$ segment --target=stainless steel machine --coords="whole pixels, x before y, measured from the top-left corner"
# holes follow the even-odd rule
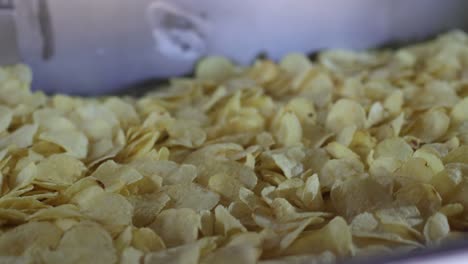
[[[309,53],[326,48],[341,48],[360,49],[373,47],[390,42],[401,43],[420,40],[447,30],[457,28],[468,29],[468,19],[465,14],[468,9],[468,0],[386,0],[382,1],[368,0],[293,0],[244,0],[228,1],[206,0],[82,0],[74,1],[52,0],[0,0],[0,65],[21,61],[31,66],[35,75],[33,87],[49,92],[63,92],[71,94],[92,95],[113,92],[149,80],[190,73],[197,59],[208,54],[217,54],[226,56],[241,64],[248,64],[262,51],[274,60],[289,52],[297,51]]]

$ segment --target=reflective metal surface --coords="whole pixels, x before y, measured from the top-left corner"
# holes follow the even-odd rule
[[[468,28],[468,19],[464,11],[468,9],[468,0],[352,0],[294,0],[245,0],[229,1],[207,0],[82,0],[74,1],[52,0],[12,0],[16,6],[16,23],[21,60],[30,65],[35,73],[34,88],[52,92],[62,92],[74,94],[99,94],[112,92],[152,78],[162,78],[190,73],[197,59],[208,54],[222,54],[242,64],[250,63],[261,51],[267,53],[269,57],[276,59],[289,52],[298,51],[307,53],[326,48],[344,48],[359,49],[371,47],[392,41],[415,41],[454,28]],[[2,39],[14,39],[5,34],[4,26],[0,23]]]

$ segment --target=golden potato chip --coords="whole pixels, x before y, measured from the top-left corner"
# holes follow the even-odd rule
[[[174,247],[193,242],[197,240],[198,236],[198,230],[201,224],[201,218],[196,212],[188,208],[183,208],[179,209],[168,209],[161,212],[149,226],[152,229],[162,238],[167,247]]]
[[[399,190],[394,193],[395,198],[395,202],[397,205],[404,206],[415,205],[418,209],[422,215],[427,216],[431,215],[438,211],[442,204],[442,199],[433,186],[429,184],[421,183],[417,183],[413,184],[408,184],[403,186]]]

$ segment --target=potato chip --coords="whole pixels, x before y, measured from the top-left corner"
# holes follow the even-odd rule
[[[124,249],[120,257],[120,263],[123,264],[127,264],[140,263],[142,262],[144,257],[144,253],[132,247],[129,247]]]
[[[117,255],[112,243],[112,237],[103,229],[94,223],[84,222],[73,227],[64,234],[55,250],[47,250],[41,253],[43,261],[50,263],[62,263],[66,262],[73,263],[115,263],[117,260]]]
[[[341,256],[345,256],[353,254],[352,238],[350,230],[345,220],[340,217],[335,217],[324,227],[318,230],[305,232],[284,251],[284,255],[313,254],[321,253],[327,250]]]
[[[240,221],[233,217],[222,205],[218,205],[215,209],[215,233],[221,235],[229,235],[235,233],[241,232],[245,232],[247,231]]]
[[[17,129],[10,134],[6,136],[1,136],[0,139],[0,148],[4,148],[10,146],[15,146],[21,148],[25,148],[30,146],[33,142],[33,138],[37,131],[38,127],[37,125],[33,124],[31,125],[25,125]]]
[[[394,158],[398,160],[404,161],[408,159],[413,155],[413,151],[411,147],[404,140],[400,138],[389,138],[391,139],[386,139],[381,142],[376,146],[374,156],[377,159],[381,157],[385,157]]]
[[[95,178],[104,185],[104,189],[109,192],[118,192],[127,185],[134,183],[143,178],[143,177],[138,171],[133,168],[129,166],[124,165],[120,165],[111,160],[110,160],[103,163],[90,175]]]
[[[195,244],[190,244],[168,249],[164,251],[153,252],[148,254],[144,257],[144,264],[158,264],[160,263],[173,264],[185,263],[183,264],[197,264],[199,260],[200,254],[200,248]]]
[[[419,119],[416,120],[411,129],[409,133],[420,139],[424,142],[431,142],[441,137],[446,133],[450,123],[450,119],[444,111],[439,109],[433,109],[421,115]]]
[[[197,213],[191,209],[187,208],[183,208],[179,209],[168,209],[161,212],[149,226],[152,229],[162,238],[167,247],[174,247],[193,242],[197,240],[198,236],[198,231],[201,219]]]
[[[41,92],[30,92],[32,76],[29,68],[23,65],[0,67],[0,233],[1,263],[253,263],[332,263],[356,255],[364,257],[397,252],[404,254],[427,246],[432,247],[461,237],[468,227],[468,149],[467,74],[468,36],[460,30],[444,34],[432,41],[392,50],[354,51],[334,50],[322,52],[314,62],[303,54],[289,54],[278,63],[267,59],[260,59],[250,66],[238,66],[223,57],[208,57],[196,65],[195,76],[170,80],[167,86],[137,98],[131,96],[91,98],[60,95],[48,96]]]
[[[30,222],[19,226],[18,226],[0,235],[0,255],[8,255],[17,256],[21,255],[30,248],[35,247],[46,249],[56,247],[62,235],[61,230],[50,222]]]
[[[328,114],[326,121],[326,127],[334,133],[338,133],[347,126],[354,125],[359,129],[365,126],[366,119],[366,115],[364,110],[361,105],[352,100],[346,99],[339,99],[333,106]]]
[[[434,215],[429,218],[428,219],[424,227],[424,236],[426,240],[426,242],[430,245],[436,245],[449,234],[450,230],[450,227],[447,218],[444,214],[440,213],[435,213]]]
[[[233,263],[231,264],[241,263],[252,264],[257,263],[257,259],[259,258],[261,252],[259,249],[252,247],[248,245],[237,245],[235,246],[230,246],[221,248],[210,254],[202,259],[200,263],[206,264],[227,263]]]
[[[92,219],[100,223],[106,227],[109,231],[113,232],[117,232],[122,230],[124,226],[129,225],[132,221],[133,210],[133,206],[122,196],[118,194],[105,192],[100,193],[95,195],[90,199],[86,200],[81,203],[81,209],[84,214],[88,216]]]
[[[134,206],[133,224],[138,227],[146,226],[153,222],[156,217],[159,213],[166,205],[169,202],[170,198],[167,194],[161,192],[159,193],[151,193],[134,196],[130,196],[128,200]]]
[[[220,81],[230,76],[234,71],[234,65],[227,59],[223,57],[216,56],[212,56],[203,59],[197,64],[195,72],[195,76],[200,79]]]
[[[176,184],[165,187],[165,191],[170,198],[174,208],[190,208],[198,212],[205,210],[212,210],[218,203],[221,197],[216,193],[212,192],[194,183],[188,183],[184,184]]]
[[[132,240],[131,244],[134,248],[143,252],[146,253],[154,251],[159,251],[165,249],[166,247],[163,241],[152,229],[148,228],[141,228],[133,230]]]
[[[59,185],[68,186],[72,184],[78,180],[82,177],[86,169],[85,165],[80,161],[71,156],[64,154],[54,154],[43,160],[38,163],[37,168],[37,176],[35,177],[35,181],[49,183],[53,183]]]
[[[81,159],[86,158],[88,151],[88,140],[86,136],[80,132],[71,130],[72,131],[56,131],[44,132],[39,135],[40,139],[56,144],[64,149],[68,155]]]
[[[330,195],[333,206],[339,215],[341,215],[350,220],[355,216],[361,213],[368,211],[370,212],[377,209],[389,206],[392,201],[392,194],[389,190],[371,178],[365,178],[363,179],[351,179],[343,181],[341,184],[337,184],[332,187]]]

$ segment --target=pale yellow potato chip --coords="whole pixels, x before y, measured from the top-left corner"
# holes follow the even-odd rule
[[[50,142],[62,147],[66,152],[68,154],[79,159],[83,159],[87,156],[88,150],[88,139],[83,133],[76,131],[73,130],[69,131],[54,131],[44,132],[39,135],[39,139]]]
[[[169,202],[170,198],[168,195],[162,192],[157,193],[151,193],[134,196],[129,196],[128,201],[133,205],[134,209],[133,219],[132,221],[135,226],[139,227],[146,226],[152,222],[153,222],[156,217],[159,213],[166,205]]]
[[[15,146],[21,148],[25,148],[31,146],[33,142],[34,137],[37,131],[38,127],[36,124],[27,124],[17,129],[10,134],[6,135],[0,135],[0,148],[5,148],[11,146]]]
[[[39,162],[37,166],[37,176],[35,177],[35,181],[57,184],[57,185],[68,186],[74,183],[82,177],[86,169],[85,165],[79,160],[73,157],[66,154],[54,154]]]
[[[252,247],[249,245],[237,245],[235,246],[229,246],[221,248],[201,259],[200,263],[204,264],[229,263],[235,264],[240,263],[252,264],[256,264],[261,252],[259,248]]]
[[[194,210],[187,208],[183,208],[179,209],[168,209],[161,212],[149,226],[152,229],[162,238],[167,247],[174,247],[193,242],[197,240],[198,236],[198,230],[201,224],[201,218]]]
[[[390,205],[392,201],[392,195],[390,190],[373,179],[369,178],[365,178],[363,179],[351,179],[343,181],[341,184],[337,184],[332,187],[330,195],[333,206],[339,215],[341,215],[350,221],[354,216],[367,211],[371,212],[377,209],[384,208]]]
[[[431,215],[438,211],[442,205],[442,199],[433,186],[429,184],[421,183],[417,183],[413,184],[408,184],[403,186],[399,190],[394,193],[395,198],[395,202],[397,205],[404,206],[415,205],[418,209],[422,215],[426,217]]]
[[[198,63],[195,70],[195,76],[198,78],[203,80],[220,81],[231,76],[234,72],[235,68],[231,61],[223,57],[217,56],[213,56],[204,58],[200,61]]]
[[[10,108],[0,105],[0,132],[8,131],[7,130],[11,123],[13,117],[13,113]]]
[[[190,208],[198,212],[205,210],[212,210],[218,203],[221,197],[216,193],[212,192],[195,183],[187,183],[183,184],[176,184],[167,186],[164,190],[171,199],[171,207],[178,208]]]
[[[63,235],[57,247],[53,250],[42,251],[41,256],[45,263],[104,263],[115,263],[117,260],[117,255],[112,243],[112,238],[105,230],[94,223],[88,222],[84,222],[74,226]]]
[[[398,182],[403,185],[411,183],[420,182],[426,183],[430,182],[434,174],[433,170],[432,170],[427,161],[421,158],[410,158],[394,173]]]
[[[325,163],[319,174],[319,180],[322,187],[329,189],[334,185],[336,181],[340,181],[352,178],[357,178],[361,177],[364,173],[364,165],[359,160],[353,159],[331,159]]]
[[[112,232],[119,232],[126,226],[132,223],[133,207],[123,196],[118,194],[105,192],[102,192],[95,195],[91,198],[81,203],[80,207],[83,213],[92,219],[102,224],[107,229]]]
[[[366,115],[364,110],[361,105],[356,102],[349,99],[340,99],[333,105],[328,114],[326,120],[326,128],[330,130],[335,133],[338,133],[347,126],[354,125],[359,129],[365,126],[366,119]]]
[[[16,227],[1,234],[0,237],[0,255],[10,255],[17,256],[21,255],[30,248],[37,247],[44,249],[52,248],[57,246],[62,235],[62,231],[55,225],[49,222],[35,222],[33,221]]]
[[[411,147],[404,139],[395,137],[395,138],[386,139],[381,142],[376,146],[374,156],[377,159],[381,157],[385,157],[394,158],[398,160],[404,161],[410,158],[413,154],[413,150]]]
[[[444,214],[440,213],[435,213],[433,216],[429,217],[425,225],[424,226],[424,231],[423,231],[426,242],[429,245],[436,245],[442,241],[449,233],[450,232],[450,228],[447,217]]]
[[[456,123],[460,123],[468,120],[468,97],[465,97],[464,99],[459,102],[455,105],[453,107],[450,114],[451,118],[452,121]]]
[[[200,249],[198,245],[191,243],[193,244],[184,245],[168,249],[163,251],[153,252],[145,255],[144,260],[144,264],[158,264],[162,263],[169,264],[178,264],[182,263],[187,264],[198,264],[200,256]]]
[[[351,232],[349,227],[344,219],[340,217],[335,217],[325,226],[322,229],[305,232],[299,237],[284,251],[284,255],[314,254],[322,253],[327,250],[341,256],[348,256],[353,254],[353,248]]]
[[[219,205],[214,209],[215,215],[215,219],[214,228],[215,234],[227,236],[225,235],[229,235],[240,232],[245,232],[247,231],[240,221],[233,217],[226,208],[221,205]]]
[[[166,247],[163,241],[152,229],[148,228],[139,228],[133,230],[131,245],[136,249],[146,253],[154,251],[159,251],[165,249]]]
[[[90,175],[95,178],[104,185],[104,189],[109,192],[118,192],[127,185],[129,185],[138,181],[144,177],[135,169],[131,167],[126,165],[122,165],[118,164],[111,160],[110,160],[103,163]]]
[[[128,247],[123,250],[121,255],[120,258],[120,264],[129,264],[140,263],[143,261],[144,257],[144,253],[132,247]]]
[[[450,119],[448,115],[444,111],[440,109],[432,109],[423,114],[416,120],[411,129],[409,133],[414,136],[420,139],[424,142],[431,142],[438,139],[446,133],[450,123]]]
[[[294,112],[282,109],[278,111],[272,124],[271,131],[275,137],[275,140],[279,143],[284,146],[291,146],[300,145],[302,138],[302,127],[298,117]]]

